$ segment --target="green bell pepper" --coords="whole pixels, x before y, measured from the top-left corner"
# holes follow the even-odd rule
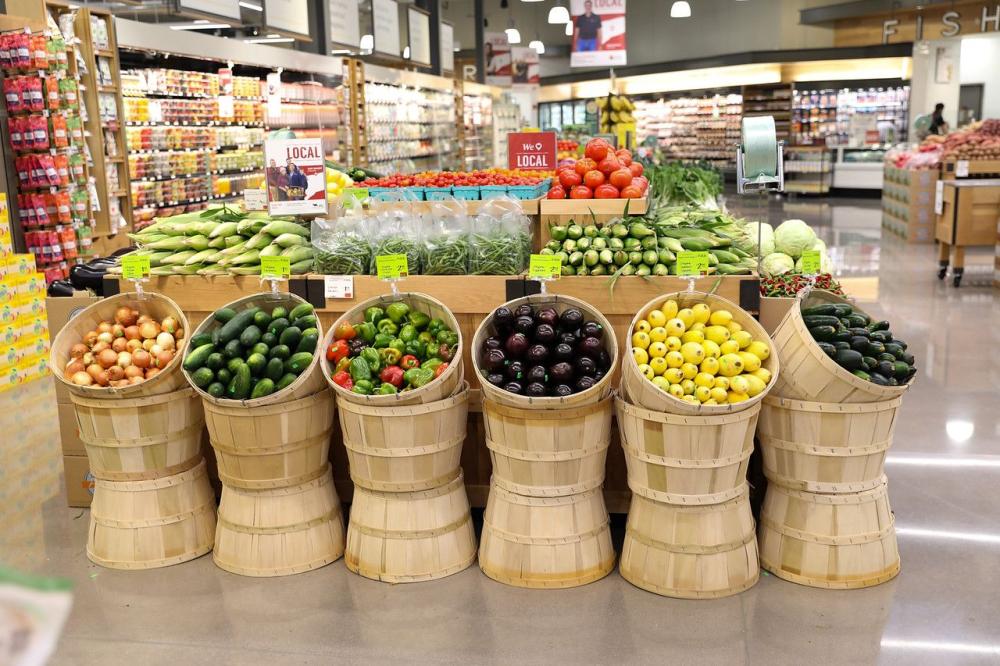
[[[438,318],[433,318],[435,319],[431,319],[426,329],[431,335],[435,335],[446,326],[442,320]]]
[[[404,372],[404,381],[410,386],[414,388],[418,388],[422,387],[434,379],[434,371],[423,367],[413,368]]]
[[[395,386],[389,383],[384,383],[377,389],[377,394],[382,395],[390,395],[395,394],[398,392]]]
[[[398,332],[400,328],[392,320],[385,318],[378,322],[377,328],[380,333],[387,334],[395,336]]]
[[[377,374],[381,368],[381,360],[379,351],[371,347],[365,347],[360,354],[360,358],[364,359],[368,366],[371,374]]]
[[[449,346],[453,346],[458,344],[458,335],[449,329],[445,329],[436,334],[436,341],[440,344],[445,344]]]
[[[350,375],[356,386],[360,380],[371,380],[371,370],[366,360],[360,356],[351,360],[350,367]]]
[[[411,324],[407,324],[401,327],[399,334],[399,338],[406,342],[416,340],[418,333],[417,329]]]
[[[373,393],[374,389],[373,383],[369,380],[363,379],[355,382],[352,391],[359,394],[370,395]]]
[[[410,311],[409,307],[406,303],[400,302],[394,302],[387,306],[386,310],[386,314],[393,323],[397,324],[401,324]]]
[[[426,345],[428,343],[435,342],[435,336],[427,331],[424,331],[418,334],[418,340],[422,343]]]
[[[376,337],[377,331],[375,324],[370,322],[364,322],[357,325],[354,328],[358,337],[359,337],[369,344],[373,343]]]
[[[372,346],[378,349],[382,349],[389,346],[393,339],[393,335],[382,333],[376,335]]]
[[[426,345],[416,340],[412,340],[406,343],[404,351],[405,354],[410,354],[420,359],[426,358]]]
[[[398,350],[401,354],[405,353],[405,343],[401,339],[397,338],[393,338],[388,347]]]
[[[435,372],[437,368],[445,362],[439,358],[432,358],[423,363],[421,367]]]
[[[402,357],[402,353],[396,349],[391,347],[387,347],[379,351],[383,367],[386,367],[396,365]]]
[[[419,331],[421,331],[427,327],[430,321],[430,317],[426,314],[422,312],[415,311],[410,313],[409,318],[410,323]]]
[[[376,306],[372,306],[365,309],[365,322],[376,324],[380,321],[385,318],[385,312],[383,308]]]

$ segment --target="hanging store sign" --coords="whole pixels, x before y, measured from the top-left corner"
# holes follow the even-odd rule
[[[327,211],[325,164],[321,139],[265,140],[266,177],[268,193],[269,212],[273,215],[324,215]]]
[[[241,12],[238,0],[179,0],[178,7],[180,11],[188,10],[194,12],[232,19],[239,21],[241,17]]]
[[[400,31],[398,5],[395,0],[373,0],[372,7],[374,30],[374,51],[398,57],[401,55],[400,46]]]
[[[508,169],[554,170],[556,166],[556,153],[557,141],[555,132],[520,132],[508,134]]]
[[[417,64],[430,66],[431,62],[430,31],[430,18],[427,12],[408,6],[407,12],[410,52],[410,60]]]
[[[265,13],[265,26],[286,33],[291,33],[308,37],[310,33],[309,24],[309,12],[307,0],[266,0],[264,5]]]
[[[523,85],[521,86],[539,85],[540,81],[540,70],[539,55],[533,48],[527,47],[511,47],[512,72],[511,76],[513,85]]]
[[[510,86],[512,82],[512,72],[511,49],[505,32],[489,32],[484,34],[485,64],[485,83],[489,85]]]
[[[328,0],[330,23],[330,41],[337,44],[355,47],[360,47],[360,25],[358,0]]]
[[[572,41],[571,67],[617,66],[626,65],[626,0],[570,0],[571,19],[574,25]]]
[[[454,72],[454,29],[452,25],[448,23],[442,22],[439,27],[440,60],[440,64],[442,71],[449,72]]]

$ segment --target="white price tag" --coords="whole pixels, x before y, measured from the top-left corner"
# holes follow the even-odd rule
[[[934,206],[935,214],[939,215],[943,214],[943,181],[937,181],[935,188],[935,197]]]
[[[353,284],[353,276],[348,275],[346,276],[324,276],[324,284],[325,298],[330,299],[350,299],[354,297]]]
[[[233,96],[223,95],[218,98],[218,112],[219,118],[230,119],[235,116],[234,104],[234,100]]]
[[[969,160],[959,160],[956,162],[955,173],[955,177],[960,178],[969,177]]]
[[[244,206],[247,211],[262,211],[267,209],[267,192],[263,189],[247,189],[243,191],[244,197]]]

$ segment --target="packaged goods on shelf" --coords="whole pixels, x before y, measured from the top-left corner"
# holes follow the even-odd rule
[[[463,111],[465,168],[487,168],[494,166],[493,153],[493,100],[491,96],[465,93],[463,97]]]
[[[906,139],[909,102],[909,86],[890,86],[886,88],[850,88],[810,90],[797,87],[793,95],[791,132],[793,141],[801,145],[820,143],[828,145],[859,145],[898,142]]]
[[[49,337],[44,305],[46,292],[46,281],[43,274],[36,272],[34,257],[28,254],[13,254],[7,235],[3,231],[4,224],[0,223],[0,380],[0,392],[45,375],[48,367]]]
[[[641,100],[636,102],[635,116],[637,125],[637,139],[640,144],[651,138],[655,140],[668,158],[689,161],[704,160],[718,166],[728,166],[732,160],[732,146],[740,140],[740,123],[742,116],[742,95],[730,94],[708,97],[650,101]]]
[[[411,141],[375,142],[369,146],[368,162],[377,163],[384,168],[402,168],[405,161],[432,159],[443,167],[458,167],[454,158],[457,154],[457,123],[454,93],[434,90],[408,88],[392,85],[367,82],[365,86],[366,115],[369,137],[377,139],[382,131],[379,126],[391,125],[397,128],[394,132],[416,133],[419,139]]]

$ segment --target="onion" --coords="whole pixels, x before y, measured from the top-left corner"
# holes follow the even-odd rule
[[[142,342],[137,339],[131,339],[127,341],[125,350],[133,353],[138,350],[142,350]]]
[[[110,348],[116,352],[122,352],[126,350],[128,341],[123,337],[118,337],[113,341]]]
[[[130,379],[143,374],[143,370],[133,365],[125,368],[124,371],[126,377]]]
[[[108,369],[107,373],[109,382],[113,385],[125,378],[125,371],[122,367],[115,365]]]
[[[116,363],[119,367],[125,368],[132,365],[132,355],[128,352],[122,352],[118,353]]]
[[[68,378],[70,378],[77,373],[86,371],[86,365],[79,359],[73,359],[67,364],[64,375]]]
[[[147,351],[139,349],[132,354],[132,363],[137,367],[143,369],[148,368],[152,361],[151,355]]]
[[[162,351],[156,355],[156,367],[162,369],[169,365],[173,359],[174,355],[173,351]]]
[[[141,324],[152,321],[152,317],[144,314],[137,317],[137,319],[135,323],[141,326]]]
[[[155,340],[150,338],[151,339],[146,339],[142,341],[142,345],[141,345],[144,350],[149,351],[155,344]]]
[[[184,338],[184,329],[180,328],[179,328],[173,333],[175,340],[180,340]]]
[[[111,332],[112,326],[110,323],[103,321],[98,324],[97,329],[98,333]]]
[[[91,350],[94,354],[98,354],[102,351],[111,347],[108,343],[101,341],[103,342],[98,342],[93,346]]]
[[[98,362],[101,367],[106,369],[116,364],[118,357],[117,353],[110,349],[105,349],[98,354]]]
[[[98,334],[98,342],[104,342],[110,345],[113,342],[114,338],[113,334],[109,331],[105,331]]]
[[[91,347],[97,342],[98,332],[95,330],[86,333],[83,337],[83,343],[89,347]]]
[[[114,324],[112,327],[112,335],[117,338],[124,336],[124,327],[120,324]]]
[[[176,331],[178,327],[177,319],[171,316],[167,316],[162,320],[161,325],[162,330],[172,334]]]
[[[94,379],[99,386],[108,386],[109,378],[107,372],[102,370],[97,373]]]
[[[88,367],[86,371],[96,382],[96,378],[99,373],[104,372],[100,365],[95,364]]]
[[[157,345],[166,350],[173,350],[175,347],[175,340],[171,333],[164,331],[157,335],[156,339]]]
[[[122,306],[118,308],[115,313],[115,321],[125,327],[133,325],[135,322],[138,314],[130,308]]]
[[[131,377],[129,380],[129,384],[133,385],[135,384],[139,384],[145,381],[143,376],[142,375],[138,375],[138,376]]]
[[[154,343],[148,350],[152,356],[156,356],[164,350],[160,345]]]
[[[140,336],[145,339],[155,338],[160,333],[159,327],[154,321],[148,321],[141,324],[139,327]]]
[[[93,364],[96,362],[96,353],[89,352],[83,355],[82,361],[86,367]]]
[[[88,345],[81,343],[77,343],[72,346],[70,354],[71,358],[75,358],[78,359],[83,357],[88,351]]]
[[[115,387],[124,387],[129,385],[129,379],[122,379],[115,381],[110,381],[110,386]]]
[[[140,339],[139,329],[137,325],[132,325],[124,328],[124,334],[127,339]]]
[[[89,386],[93,384],[93,379],[91,375],[86,372],[76,372],[71,378],[71,382],[76,385],[85,386]]]
[[[152,378],[162,371],[158,368],[150,368],[145,371],[145,377],[147,380]]]

